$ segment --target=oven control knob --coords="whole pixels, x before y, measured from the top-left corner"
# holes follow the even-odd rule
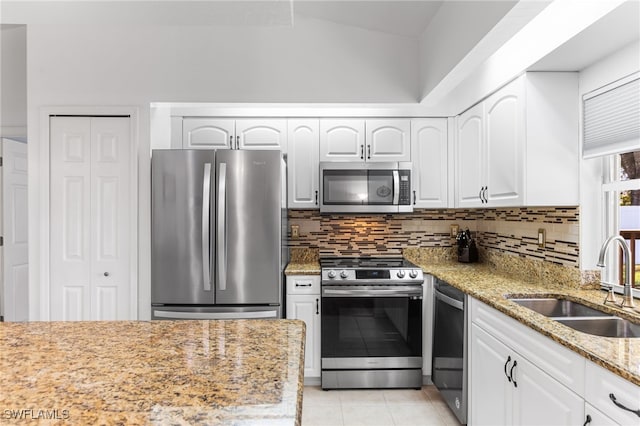
[[[397,277],[400,278],[404,278],[405,276],[405,271],[403,270],[399,270],[397,273]]]
[[[332,279],[336,277],[336,272],[334,270],[330,270],[327,275],[330,279]]]
[[[342,272],[341,270],[340,276],[341,278],[346,279],[348,275],[346,271],[344,269]]]
[[[411,270],[409,274],[410,278],[414,279],[415,278],[417,277],[418,273],[419,272],[415,270]]]

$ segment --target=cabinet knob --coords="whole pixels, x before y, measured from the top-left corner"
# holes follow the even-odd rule
[[[111,274],[108,272],[104,272],[103,276],[104,275],[106,277],[107,277]]]

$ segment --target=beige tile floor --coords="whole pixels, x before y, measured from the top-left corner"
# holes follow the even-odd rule
[[[434,386],[425,386],[420,390],[338,390],[324,391],[318,386],[305,386],[303,396],[302,426],[355,426],[359,425],[374,426],[409,426],[432,425],[447,426],[460,424],[451,412]]]

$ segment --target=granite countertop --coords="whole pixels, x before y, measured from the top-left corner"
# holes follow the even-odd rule
[[[550,282],[527,281],[499,272],[487,265],[481,264],[463,264],[443,259],[421,258],[417,250],[413,256],[405,254],[406,258],[422,268],[424,272],[435,276],[462,290],[466,293],[513,318],[629,381],[640,386],[640,338],[610,338],[591,335],[574,330],[509,300],[504,296],[518,296],[559,297],[580,302],[593,307],[636,322],[640,322],[640,312],[602,304],[606,293],[601,290],[574,288]],[[320,263],[292,263],[288,265],[285,274],[320,274]],[[640,306],[640,301],[636,300],[636,304]]]
[[[27,420],[48,419],[75,424],[256,424],[299,425],[301,421],[305,326],[301,320],[219,320],[215,321],[138,321],[0,323],[0,374],[2,385],[0,389],[0,424],[23,423]]]

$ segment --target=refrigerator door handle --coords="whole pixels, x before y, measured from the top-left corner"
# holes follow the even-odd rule
[[[218,214],[217,231],[218,275],[219,279],[218,282],[219,290],[226,291],[226,257],[227,253],[226,246],[226,169],[227,163],[220,163],[218,185]]]
[[[275,310],[240,312],[192,312],[178,311],[158,310],[154,310],[153,314],[157,318],[176,319],[209,320],[236,319],[248,319],[271,318],[277,318],[277,311]]]
[[[204,291],[211,291],[211,276],[210,265],[211,261],[210,248],[210,241],[209,237],[210,233],[210,214],[211,172],[211,163],[205,163],[204,166],[203,191],[202,212],[202,265],[203,273]]]

